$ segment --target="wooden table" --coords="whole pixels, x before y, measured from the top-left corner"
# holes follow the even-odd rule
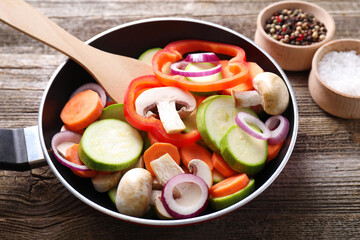
[[[24,172],[0,171],[0,239],[102,239],[141,239],[273,239],[358,239],[360,234],[360,121],[340,119],[327,114],[314,103],[308,91],[307,80],[309,72],[286,72],[294,90],[299,109],[300,123],[296,146],[290,159],[284,170],[272,185],[262,194],[246,206],[228,215],[212,221],[192,226],[168,228],[144,227],[114,219],[96,211],[73,196],[59,181],[47,166]],[[71,33],[83,40],[87,39],[111,27],[131,21],[151,17],[175,16],[196,18],[223,25],[254,39],[257,13],[273,1],[247,0],[201,0],[197,1],[139,0],[130,1],[114,0],[104,0],[92,1],[29,0],[28,2]],[[50,48],[27,37],[4,24],[0,24],[0,128],[20,128],[37,124],[38,109],[43,91],[52,73],[66,58],[61,54]],[[337,26],[335,38],[360,38],[360,0],[337,1],[333,0],[325,1],[312,0],[332,14]]]

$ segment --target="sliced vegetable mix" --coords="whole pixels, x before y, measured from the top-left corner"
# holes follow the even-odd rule
[[[52,151],[59,162],[68,167],[79,177],[88,178],[97,192],[106,192],[118,211],[124,214],[137,217],[167,219],[191,218],[202,214],[208,206],[214,210],[220,210],[234,204],[250,195],[255,189],[255,179],[268,162],[276,158],[281,151],[290,127],[289,121],[281,114],[287,109],[289,98],[286,86],[281,78],[274,74],[266,72],[255,62],[247,62],[244,50],[237,46],[199,40],[174,41],[163,48],[153,48],[144,52],[139,59],[153,66],[154,74],[136,78],[128,86],[123,103],[108,102],[104,88],[94,83],[85,84],[76,89],[62,110],[60,116],[66,130],[58,133],[52,139]],[[252,108],[264,108],[266,113],[259,118]]]

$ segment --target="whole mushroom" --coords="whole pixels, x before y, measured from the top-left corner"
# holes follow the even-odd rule
[[[232,90],[232,96],[236,107],[245,107],[256,106],[261,104],[265,112],[270,115],[278,115],[283,113],[286,109],[289,103],[289,93],[287,88],[283,80],[277,75],[273,73],[269,72],[264,72],[255,76],[253,80],[253,85],[256,90],[248,91],[240,91]]]
[[[139,217],[143,216],[148,210],[150,206],[150,202],[152,193],[152,177],[149,171],[145,169],[141,168],[133,168],[125,173],[120,181],[117,189],[115,201],[117,210],[121,213],[132,216]]]
[[[196,105],[196,101],[193,95],[189,92],[176,87],[158,87],[149,89],[141,93],[136,99],[135,104],[136,112],[140,115],[150,117],[156,117],[158,116],[162,123],[164,128],[168,134],[178,133],[182,131],[186,128],[181,118],[185,118],[187,116],[195,109]]]

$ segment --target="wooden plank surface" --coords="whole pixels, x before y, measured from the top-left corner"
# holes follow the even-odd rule
[[[0,170],[0,239],[189,239],[358,239],[360,234],[360,120],[345,120],[333,117],[322,111],[312,100],[307,87],[308,71],[295,73],[286,72],[295,92],[300,118],[299,133],[294,151],[284,170],[272,185],[263,193],[250,203],[237,211],[215,220],[192,226],[168,228],[144,227],[114,219],[96,211],[83,203],[67,191],[47,166],[24,172],[16,172]],[[196,18],[224,25],[253,39],[257,14],[272,1],[248,0],[201,0],[197,1],[185,0],[170,1],[166,0],[76,0],[28,0],[30,4],[37,8],[68,31],[84,41],[107,29],[126,22],[151,17],[175,16]],[[60,63],[66,58],[54,50],[23,35],[4,24],[0,24],[0,128],[17,128],[36,125],[40,100],[49,78]],[[335,38],[360,38],[360,0],[338,1],[324,1],[314,0],[313,2],[323,7],[333,15],[337,27]]]

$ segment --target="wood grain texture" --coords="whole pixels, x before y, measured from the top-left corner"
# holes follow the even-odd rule
[[[333,117],[320,109],[311,98],[307,86],[308,71],[286,73],[293,87],[298,105],[300,118],[299,133],[293,154],[283,171],[272,185],[256,199],[237,211],[212,221],[192,226],[168,228],[144,227],[114,219],[96,211],[80,201],[67,190],[63,186],[48,166],[24,172],[15,172],[0,170],[0,239],[199,239],[358,239],[360,234],[360,122],[356,120],[345,120]],[[273,1],[243,0],[201,0],[197,1],[185,0],[170,1],[166,0],[100,0],[29,0],[28,3],[37,8],[65,29],[84,41],[107,29],[126,22],[151,17],[175,16],[196,18],[220,24],[239,32],[253,40],[258,12]],[[0,128],[19,128],[37,124],[38,110],[43,91],[50,77],[59,64],[66,59],[63,55],[48,47],[31,39],[3,24],[0,25]],[[335,39],[349,37],[360,39],[360,0],[340,1],[333,0],[325,1],[313,0],[313,2],[323,7],[331,13],[336,23]]]

